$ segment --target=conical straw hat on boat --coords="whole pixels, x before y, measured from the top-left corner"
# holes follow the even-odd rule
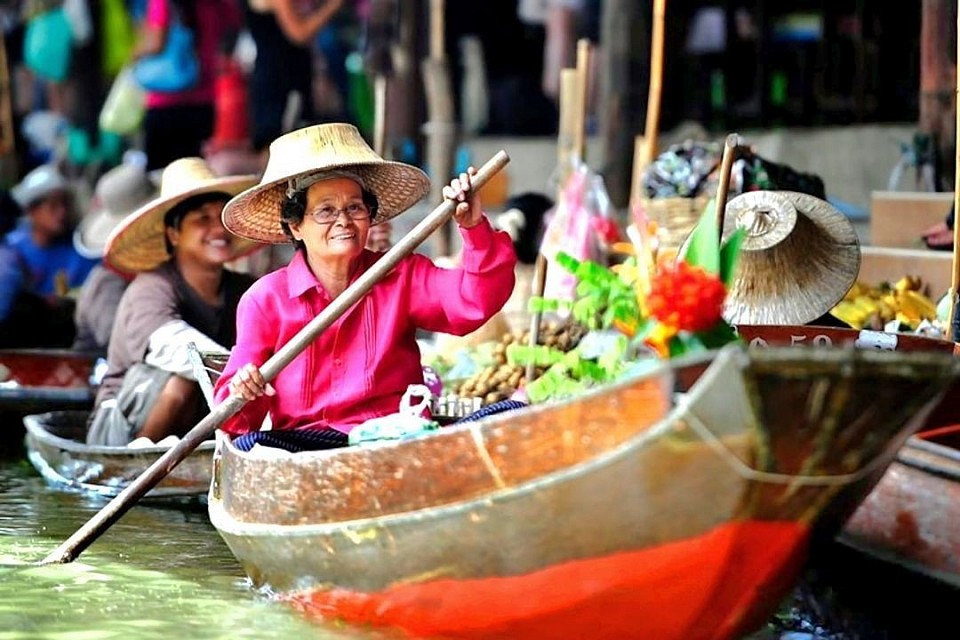
[[[132,213],[118,225],[107,239],[104,258],[111,267],[124,272],[133,273],[151,270],[171,258],[166,250],[164,217],[173,207],[194,196],[205,194],[223,193],[231,197],[255,184],[257,180],[255,175],[217,176],[203,158],[191,157],[174,160],[162,172],[159,196]],[[231,246],[232,259],[237,259],[257,249],[261,246],[242,238],[233,238]]]
[[[429,179],[423,171],[412,165],[384,160],[370,147],[354,125],[336,123],[311,126],[282,135],[271,143],[267,167],[259,184],[233,198],[223,210],[224,225],[236,235],[260,242],[276,244],[288,243],[289,239],[284,233],[280,223],[281,208],[288,192],[289,184],[299,178],[330,170],[342,170],[357,174],[364,181],[364,187],[375,195],[378,201],[378,209],[372,225],[388,220],[407,210],[430,191]]]
[[[824,315],[838,303],[855,282],[860,270],[861,257],[859,239],[852,225],[844,215],[827,202],[806,194],[787,191],[752,191],[740,195],[727,202],[723,237],[728,237],[738,228],[745,228],[747,232],[734,281],[728,294],[723,317],[732,324],[762,324],[795,325],[806,324]]]

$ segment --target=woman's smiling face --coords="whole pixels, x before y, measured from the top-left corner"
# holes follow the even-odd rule
[[[295,238],[302,240],[309,256],[321,261],[339,262],[344,259],[351,260],[361,254],[366,243],[370,227],[370,213],[364,202],[360,185],[348,178],[337,177],[314,183],[307,189],[305,213],[302,223],[290,226]]]

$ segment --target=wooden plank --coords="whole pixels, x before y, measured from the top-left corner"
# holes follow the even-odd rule
[[[924,248],[921,234],[928,228],[944,220],[953,201],[953,194],[949,192],[908,192],[872,191],[871,196],[870,219],[870,241],[872,245],[886,247],[915,248]]]
[[[919,276],[929,289],[929,296],[935,301],[944,295],[951,284],[952,253],[938,251],[883,247],[865,246],[862,250],[862,257],[860,273],[858,279],[868,285],[877,285],[884,281],[893,283],[905,275]]]

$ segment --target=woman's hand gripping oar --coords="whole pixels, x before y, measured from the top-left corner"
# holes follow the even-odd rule
[[[162,456],[64,542],[42,560],[40,564],[71,562],[130,508],[228,419],[237,413],[247,401],[241,395],[233,394],[217,406],[173,447]],[[403,259],[410,254],[455,213],[456,202],[445,200],[405,236],[325,308],[261,367],[260,371],[265,381],[270,382],[319,335],[358,301]],[[471,179],[472,189],[478,190],[510,161],[505,151],[498,151]]]

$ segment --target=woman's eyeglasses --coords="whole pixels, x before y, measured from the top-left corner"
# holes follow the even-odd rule
[[[332,224],[338,220],[341,213],[345,214],[348,218],[355,220],[361,220],[367,218],[370,214],[368,207],[362,203],[351,203],[343,208],[337,208],[330,206],[323,206],[306,213],[318,224]]]

